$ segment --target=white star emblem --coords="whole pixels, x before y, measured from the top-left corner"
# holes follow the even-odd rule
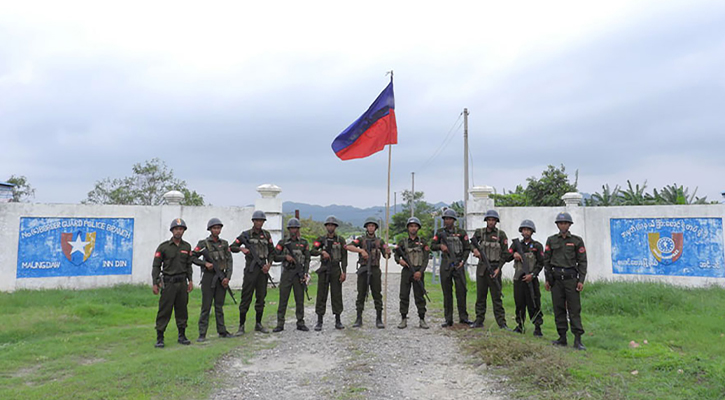
[[[75,252],[80,252],[85,255],[85,247],[91,242],[82,241],[80,237],[80,235],[79,234],[74,242],[68,242],[72,247],[72,249],[70,253],[71,255]]]

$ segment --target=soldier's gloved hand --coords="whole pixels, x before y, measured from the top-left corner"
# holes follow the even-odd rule
[[[346,273],[342,272],[344,273],[341,273],[340,277],[340,281],[341,283],[345,281],[346,279]]]
[[[221,283],[224,288],[227,288],[229,283],[229,278],[224,278]]]
[[[250,253],[250,250],[244,247],[241,247],[240,250],[242,253],[246,255]]]
[[[193,283],[194,282],[190,281],[188,282],[187,293],[188,293],[192,292],[193,288],[194,288]]]
[[[269,264],[265,264],[262,268],[263,273],[266,274],[267,274],[270,268],[271,268],[271,264],[267,263]]]
[[[213,270],[213,264],[208,262],[206,262],[205,265],[206,269],[211,270]]]
[[[323,250],[321,254],[322,258],[326,260],[330,259],[330,256],[328,252],[327,254],[327,252]]]
[[[583,290],[583,286],[584,286],[582,282],[578,282],[576,287],[576,291],[581,292]]]
[[[440,245],[440,250],[443,252],[448,253],[448,249],[447,245],[443,244]]]
[[[413,279],[417,281],[419,281],[421,279],[422,275],[423,274],[419,271],[418,271],[413,274]]]
[[[288,255],[285,256],[285,259],[288,263],[293,264],[296,262],[295,258],[288,254]]]
[[[546,291],[550,291],[551,290],[551,286],[548,280],[547,282],[546,280],[545,285],[545,289]]]
[[[152,290],[154,295],[158,295],[159,293],[159,286],[155,284],[152,286]]]
[[[481,258],[481,254],[479,250],[476,248],[474,248],[473,251],[473,255],[477,258]]]
[[[513,256],[516,261],[522,261],[522,257],[521,256],[518,252],[514,252],[514,255]]]
[[[405,260],[401,258],[399,261],[399,264],[404,267],[408,267],[409,266]]]
[[[522,281],[527,283],[532,281],[533,277],[533,275],[531,274],[527,274],[522,277]]]

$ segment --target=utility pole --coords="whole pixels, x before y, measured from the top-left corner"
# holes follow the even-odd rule
[[[415,172],[412,172],[412,186],[411,201],[410,199],[411,205],[410,203],[411,217],[415,216],[414,215],[415,203],[415,195],[414,176]]]
[[[394,207],[393,214],[396,214],[397,212],[397,192],[394,192]]]
[[[468,209],[467,204],[468,206],[469,179],[469,169],[468,171],[469,163],[468,138],[468,109],[464,108],[463,112],[464,130],[464,188],[463,203],[464,213],[463,220],[464,222],[463,227],[466,228],[466,220]]]

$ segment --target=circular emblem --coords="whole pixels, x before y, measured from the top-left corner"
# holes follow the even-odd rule
[[[675,249],[675,244],[673,240],[669,237],[661,237],[657,242],[657,248],[660,252],[665,253],[670,253],[674,251]]]

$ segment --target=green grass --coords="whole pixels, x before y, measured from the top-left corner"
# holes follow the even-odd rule
[[[466,350],[480,362],[497,367],[509,377],[516,396],[541,399],[577,398],[612,399],[725,399],[725,290],[718,288],[686,289],[663,284],[602,282],[587,284],[582,295],[585,352],[552,347],[549,343],[556,337],[550,293],[542,290],[542,307],[544,314],[544,340],[532,337],[533,325],[527,323],[528,333],[522,335],[498,330],[493,317],[489,297],[485,330],[462,330],[457,332]],[[504,281],[504,305],[509,326],[514,327],[514,305],[511,281]],[[428,285],[434,304],[443,304],[439,285]],[[469,313],[474,317],[475,283],[469,282]],[[640,347],[630,348],[630,341],[635,341]]]
[[[209,373],[221,356],[238,347],[242,349],[243,357],[251,357],[254,351],[265,346],[256,335],[248,334],[240,338],[220,339],[216,337],[213,313],[210,319],[209,341],[203,344],[181,345],[176,342],[177,331],[173,317],[166,332],[166,349],[156,349],[154,324],[158,303],[149,286],[121,285],[109,288],[76,291],[62,290],[18,291],[14,293],[0,293],[0,316],[3,322],[0,326],[0,390],[3,398],[97,399],[102,398],[202,398],[209,394],[218,380]],[[198,335],[198,319],[202,292],[196,287],[190,296],[188,336],[193,342]],[[268,290],[264,319],[275,321],[279,290]],[[239,315],[238,308],[227,298],[225,313],[228,330],[236,329]],[[254,320],[253,304],[247,319],[248,333]],[[314,297],[315,285],[310,285],[310,295]],[[239,290],[234,294],[239,301]]]

